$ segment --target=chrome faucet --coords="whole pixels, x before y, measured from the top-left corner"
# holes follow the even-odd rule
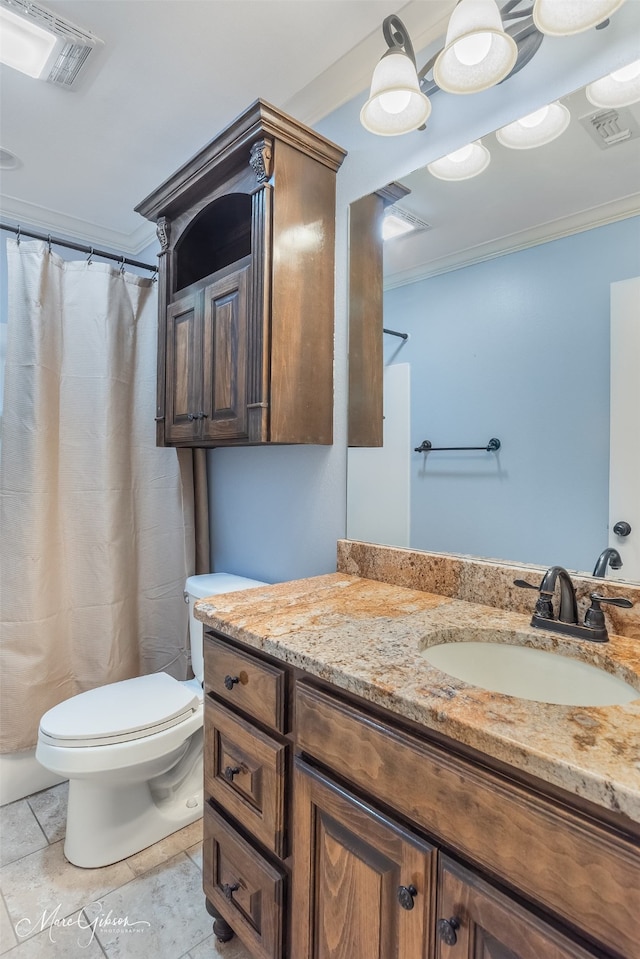
[[[538,587],[523,580],[514,580],[514,586],[538,590],[539,594],[531,621],[531,626],[597,642],[608,642],[608,634],[601,604],[608,604],[630,609],[634,604],[629,600],[621,597],[606,597],[594,592],[590,594],[591,605],[585,614],[584,624],[579,624],[575,587],[567,570],[560,566],[552,566],[545,574]],[[560,596],[557,619],[554,617],[553,598],[557,582],[560,582]]]
[[[602,551],[597,560],[592,575],[595,577],[604,578],[606,574],[607,566],[615,570],[620,569],[623,564],[622,559],[617,549],[609,547]]]

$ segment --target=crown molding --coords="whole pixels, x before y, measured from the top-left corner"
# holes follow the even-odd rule
[[[4,195],[0,199],[0,208],[3,219],[9,219],[26,228],[30,226],[34,229],[96,246],[102,245],[113,251],[134,256],[138,254],[156,240],[155,226],[144,221],[131,233],[114,230],[25,201]]]
[[[578,233],[583,232],[640,214],[640,194],[633,194],[608,204],[583,211],[574,215],[542,224],[530,229],[498,238],[402,271],[384,276],[384,290],[390,290],[462,268]]]

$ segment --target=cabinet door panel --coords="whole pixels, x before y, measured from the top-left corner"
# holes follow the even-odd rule
[[[166,402],[165,425],[166,441],[173,443],[193,440],[197,430],[198,420],[193,417],[198,411],[202,371],[200,351],[197,347],[201,335],[202,323],[202,296],[198,292],[184,297],[169,306],[167,312],[166,346]]]
[[[246,439],[248,435],[247,414],[248,320],[248,279],[250,266],[224,276],[207,287],[204,292],[203,385],[203,438],[211,440],[220,439]]]
[[[436,959],[594,959],[605,956],[603,952],[593,953],[572,942],[543,920],[469,871],[441,855],[439,873]]]
[[[296,877],[293,892],[293,955],[298,959],[427,959],[435,854],[431,846],[374,810],[298,760],[295,773],[294,873]],[[403,886],[405,908],[401,907],[398,896]]]

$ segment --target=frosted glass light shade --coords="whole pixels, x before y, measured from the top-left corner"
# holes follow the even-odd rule
[[[40,27],[4,8],[0,8],[0,61],[13,68],[33,78],[41,77],[58,43],[57,37]]]
[[[570,112],[562,103],[554,102],[496,131],[496,138],[503,146],[513,149],[529,149],[544,145],[552,141],[562,134],[570,122]]]
[[[640,59],[629,65],[587,85],[585,92],[588,100],[595,106],[605,108],[611,108],[627,106],[640,100]]]
[[[429,172],[438,179],[447,180],[463,180],[472,178],[484,171],[490,162],[490,153],[479,140],[472,143],[427,165]]]
[[[612,15],[622,4],[625,0],[535,0],[533,11],[533,18],[535,25],[539,31],[545,34],[555,36],[563,36],[575,34],[596,26]]]
[[[431,103],[420,89],[415,66],[410,58],[401,51],[391,50],[384,55],[375,68],[371,84],[370,96],[360,112],[360,120],[363,126],[372,133],[383,136],[393,136],[409,132],[418,128],[425,123],[431,112]]]
[[[440,53],[434,65],[433,77],[436,84],[445,91],[458,94],[466,94],[478,92],[497,84],[511,72],[517,60],[517,46],[513,38],[504,32],[499,9],[495,0],[461,0],[452,13],[447,30],[445,47]]]

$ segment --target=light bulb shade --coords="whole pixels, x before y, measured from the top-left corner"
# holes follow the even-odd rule
[[[485,170],[490,161],[490,154],[486,147],[478,140],[450,154],[428,164],[427,168],[432,175],[439,179],[446,180],[465,180],[476,176]]]
[[[514,39],[504,32],[499,9],[495,0],[461,0],[452,13],[448,26],[445,46],[438,56],[434,65],[433,76],[438,87],[450,93],[469,94],[484,90],[498,83],[510,73],[516,62],[518,49]]]
[[[389,50],[381,59],[374,70],[369,98],[361,110],[360,119],[363,126],[372,133],[383,136],[393,136],[409,132],[418,128],[425,123],[431,112],[431,103],[420,89],[415,66],[411,59],[404,53],[398,50]]]
[[[591,83],[586,88],[586,95],[588,100],[597,107],[606,108],[615,108],[627,106],[640,100],[640,59],[625,68],[615,71],[607,76]]]
[[[570,112],[562,103],[555,102],[496,131],[496,138],[503,146],[513,149],[529,149],[544,145],[554,140],[565,131],[570,121]]]
[[[625,0],[535,0],[533,11],[534,24],[541,33],[554,36],[565,36],[575,34],[596,26],[604,21],[614,13],[622,4]]]

